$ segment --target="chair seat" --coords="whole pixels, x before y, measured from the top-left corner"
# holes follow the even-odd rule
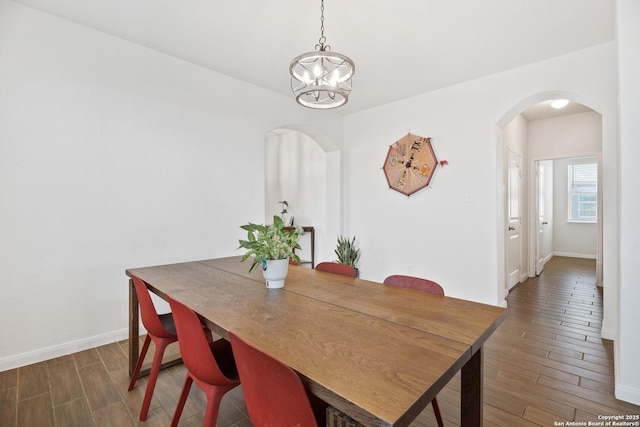
[[[219,339],[209,344],[211,351],[219,368],[223,375],[231,381],[240,382],[239,376],[235,362],[235,360],[231,345],[229,341],[223,339]]]
[[[176,330],[174,321],[172,313],[165,313],[158,315],[158,316],[162,325],[165,330],[171,334],[176,335]]]

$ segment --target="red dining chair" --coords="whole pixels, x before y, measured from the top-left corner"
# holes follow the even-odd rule
[[[411,276],[397,275],[391,275],[386,278],[383,283],[388,285],[392,285],[421,291],[444,296],[444,290],[439,284],[430,280]]]
[[[151,341],[153,341],[155,346],[155,353],[150,371],[146,390],[139,417],[141,421],[146,420],[149,408],[160,369],[165,349],[170,344],[178,340],[173,317],[171,313],[167,313],[158,315],[148,290],[144,282],[137,277],[132,276],[132,280],[138,297],[142,322],[147,331],[147,334],[143,346],[134,370],[128,390],[130,391],[134,388]]]
[[[348,265],[334,262],[322,262],[315,266],[315,270],[333,273],[356,278],[356,270],[352,267]]]
[[[290,426],[307,427],[325,426],[325,417],[327,404],[315,396],[307,392],[295,371],[288,366],[263,352],[229,331],[230,339],[237,365],[248,415],[253,426],[258,427]]]
[[[399,275],[393,275],[386,277],[383,283],[389,285],[407,288],[444,296],[444,290],[439,284],[430,280],[411,276]],[[437,397],[433,397],[432,404],[435,416],[439,427],[443,427],[444,425],[438,404]]]
[[[193,381],[202,389],[207,397],[207,405],[204,424],[205,427],[215,427],[221,399],[224,394],[240,384],[236,367],[230,343],[222,338],[210,343],[209,335],[196,314],[189,307],[167,295],[173,313],[183,361],[187,369],[185,380],[176,409],[172,418],[171,427],[177,426]]]

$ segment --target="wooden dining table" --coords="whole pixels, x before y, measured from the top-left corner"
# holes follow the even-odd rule
[[[461,370],[461,427],[482,426],[482,345],[505,317],[505,308],[386,285],[357,278],[352,278],[291,265],[284,289],[266,289],[259,267],[248,274],[249,262],[241,263],[239,256],[156,266],[127,269],[125,274],[143,279],[150,291],[164,299],[168,294],[187,305],[197,313],[205,325],[218,335],[227,338],[229,330],[293,368],[300,376],[308,390],[364,426],[408,426],[450,380]],[[137,361],[139,332],[138,300],[130,279],[130,328],[129,351],[130,374]]]

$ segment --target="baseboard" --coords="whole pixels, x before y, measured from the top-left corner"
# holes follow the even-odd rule
[[[0,372],[31,364],[36,363],[88,349],[99,346],[127,339],[129,335],[129,328],[119,330],[78,340],[52,346],[38,349],[0,359]]]
[[[608,328],[602,327],[601,330],[601,338],[609,340],[615,341],[616,333],[616,329],[614,328]]]
[[[620,400],[637,405],[640,405],[640,389],[630,387],[623,385],[619,384],[615,386],[615,397]]]
[[[555,252],[554,251],[553,256],[567,257],[576,258],[593,259],[597,259],[596,255],[590,254],[569,253],[567,252]]]

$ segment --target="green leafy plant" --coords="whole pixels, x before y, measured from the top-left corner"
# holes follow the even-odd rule
[[[254,255],[249,271],[250,272],[254,269],[256,265],[260,264],[265,260],[292,259],[300,264],[300,259],[294,252],[295,249],[302,249],[298,242],[300,237],[304,232],[301,227],[285,227],[282,218],[276,214],[273,218],[273,224],[268,226],[250,223],[240,227],[247,232],[247,240],[239,240],[240,247],[248,250],[242,257],[240,261],[244,261]]]
[[[356,237],[355,236],[350,240],[346,237],[342,236],[338,236],[337,242],[337,246],[334,252],[337,255],[339,263],[348,265],[354,268],[357,268],[357,262],[360,256],[360,249],[356,248],[355,241]]]

